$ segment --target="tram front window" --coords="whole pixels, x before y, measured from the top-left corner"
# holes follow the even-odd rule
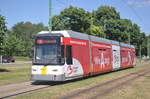
[[[55,40],[44,40],[38,41],[37,39],[38,44],[35,45],[35,51],[34,60],[33,64],[38,65],[60,65],[64,63],[62,60],[63,56],[61,56],[62,54],[60,53],[63,53],[61,49],[62,49],[60,45],[60,43],[59,43]]]

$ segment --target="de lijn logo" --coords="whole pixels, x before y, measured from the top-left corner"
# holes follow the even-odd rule
[[[67,75],[71,75],[73,72],[73,67],[72,66],[68,66],[67,69]]]

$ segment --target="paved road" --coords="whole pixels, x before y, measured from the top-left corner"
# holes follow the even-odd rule
[[[32,61],[17,61],[14,63],[2,63],[4,64],[0,63],[0,66],[19,66],[32,65]]]

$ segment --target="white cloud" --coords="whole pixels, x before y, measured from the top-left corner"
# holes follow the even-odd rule
[[[138,0],[134,1],[129,1],[128,0],[127,5],[132,6],[136,6],[141,7],[146,6],[150,6],[150,0]]]

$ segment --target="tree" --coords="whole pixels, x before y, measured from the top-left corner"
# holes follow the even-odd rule
[[[141,36],[140,27],[136,24],[132,24],[132,29],[129,31],[131,31],[130,35],[131,33],[131,44],[135,45],[136,47],[140,46],[138,45],[141,44]]]
[[[5,41],[4,46],[4,51],[5,49],[4,55],[9,56],[24,56],[25,54],[25,48],[23,43],[25,43],[20,39],[15,36],[16,35],[11,34],[9,35],[7,35],[4,40]]]
[[[141,54],[147,56],[147,38],[144,32],[142,32],[140,37],[141,45]]]
[[[3,55],[4,50],[3,49],[4,41],[6,31],[7,33],[7,28],[5,24],[6,24],[4,16],[0,15],[0,56]]]
[[[22,43],[24,46],[25,50],[25,54],[23,55],[28,56],[31,54],[31,49],[33,45],[33,40],[36,34],[41,31],[46,30],[48,30],[48,27],[46,27],[41,23],[37,24],[33,24],[30,22],[20,22],[16,24],[12,27],[12,35],[16,36],[15,37],[20,39],[23,43]],[[16,55],[18,55],[17,53]]]
[[[119,11],[118,13],[114,7],[104,6],[102,6],[100,7],[95,11],[93,11],[93,15],[95,20],[94,19],[94,24],[97,25],[105,26],[104,25],[106,20],[112,19],[115,20],[120,19],[120,16]]]
[[[94,19],[93,21],[94,25],[98,26],[102,26],[104,29],[105,35],[106,33],[106,38],[113,40],[119,41],[122,42],[127,42],[125,43],[129,42],[129,38],[128,34],[129,36],[129,32],[128,30],[129,26],[128,26],[129,24],[132,25],[131,21],[126,19],[120,19],[120,16],[119,11],[118,13],[114,7],[104,6],[99,7],[96,11],[93,11],[93,15]]]
[[[87,31],[88,34],[91,35],[100,37],[104,37],[105,36],[103,27],[102,26],[98,26],[92,25]]]
[[[52,19],[52,25],[53,23],[52,28],[52,30],[64,30],[65,28],[64,24],[63,26],[63,21],[61,21],[60,17],[61,19],[60,15],[54,15]]]
[[[80,32],[86,32],[89,27],[90,27],[91,21],[90,13],[81,8],[78,8],[71,6],[70,7],[63,10],[60,14],[61,15],[57,15],[53,17],[53,21],[52,22],[54,31],[55,30],[60,30],[62,29],[65,30],[63,29],[68,30],[72,30]]]
[[[127,34],[123,27],[122,28],[122,24],[121,20],[114,20],[110,19],[108,20],[107,20],[105,24],[105,28],[106,38],[109,39],[118,41],[123,42],[128,39],[125,39],[128,37],[126,36]]]

